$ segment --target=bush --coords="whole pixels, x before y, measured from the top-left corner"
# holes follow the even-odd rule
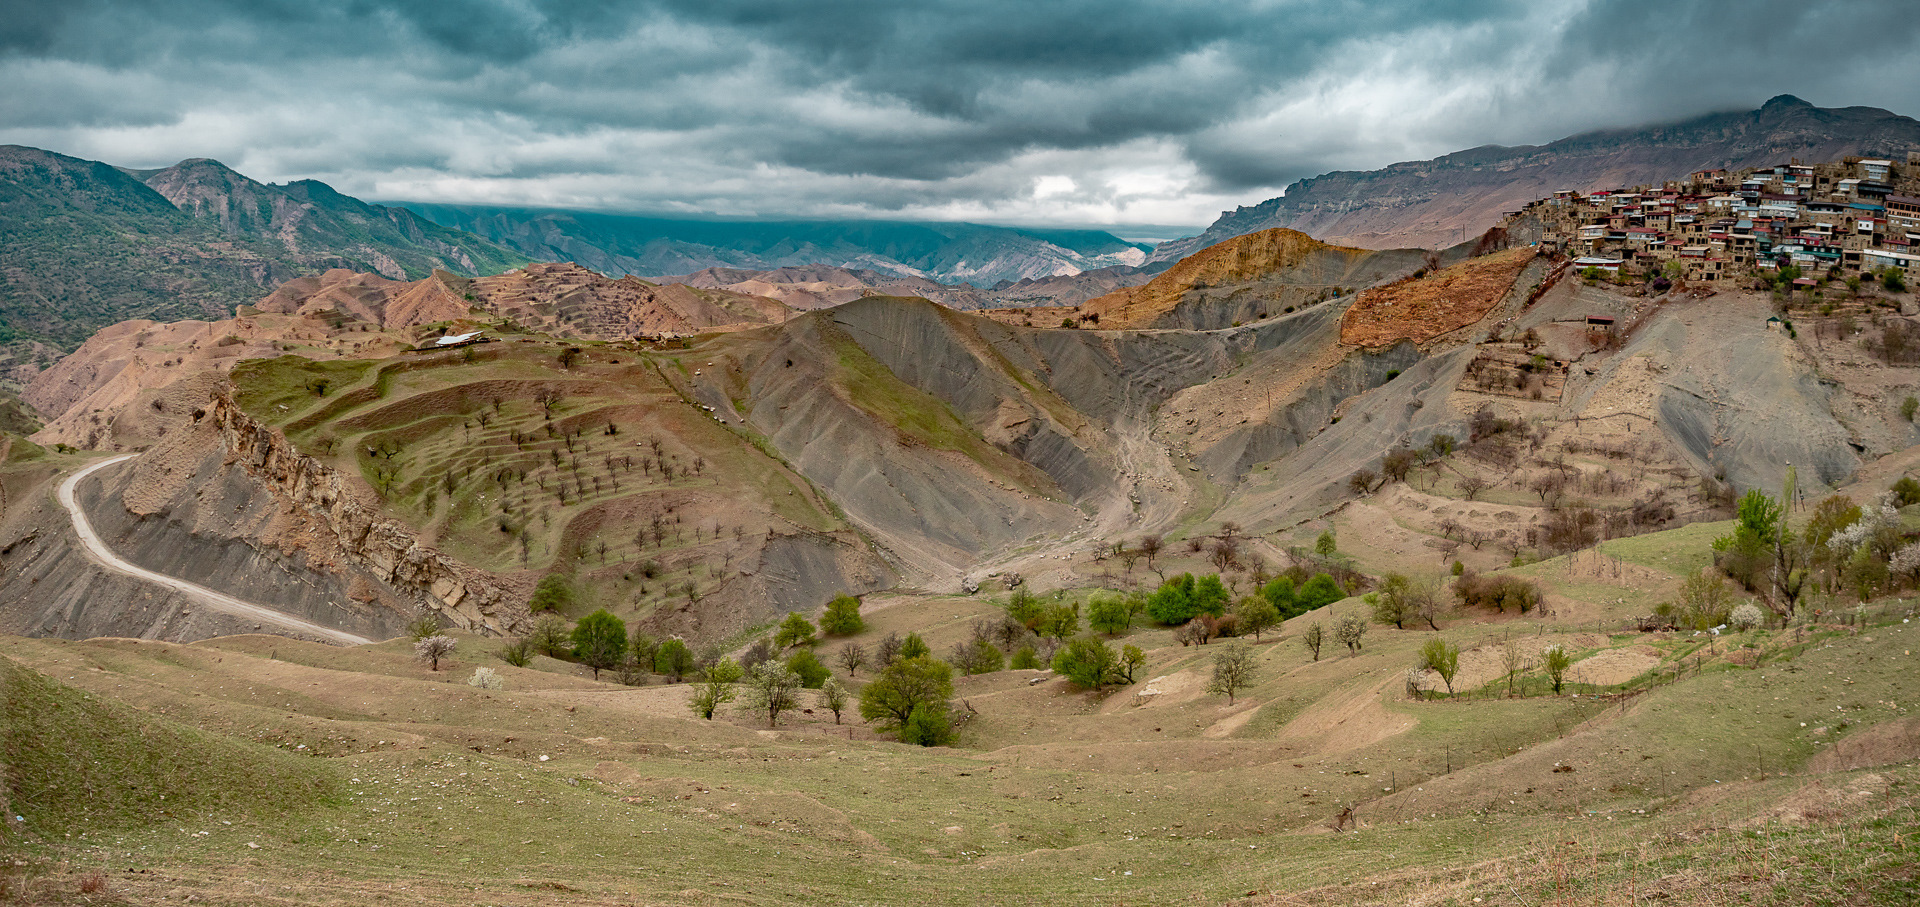
[[[438,616],[430,612],[424,611],[407,624],[406,633],[410,640],[417,642],[428,637],[440,634],[441,628]]]
[[[1055,655],[1052,664],[1053,670],[1078,686],[1098,692],[1108,684],[1124,682],[1124,675],[1120,660],[1112,648],[1096,637],[1081,637],[1071,641]]]
[[[819,660],[811,648],[802,648],[786,661],[786,669],[799,677],[804,688],[817,689],[831,674],[830,670]]]
[[[947,705],[943,703],[924,703],[915,707],[901,730],[901,742],[929,747],[947,744],[952,738],[951,726]]]
[[[523,638],[507,643],[498,653],[500,658],[507,663],[516,667],[527,667],[530,663],[534,653],[532,643],[527,639]]]
[[[654,672],[670,676],[674,682],[678,682],[693,669],[694,661],[693,654],[682,639],[675,637],[662,642],[655,654],[654,665]]]
[[[955,646],[952,657],[952,663],[964,673],[970,675],[976,675],[1000,671],[1004,664],[1004,655],[1001,650],[985,639],[975,638]]]
[[[1030,645],[1025,645],[1016,650],[1010,660],[1009,667],[1014,670],[1036,670],[1041,667],[1035,649]]]
[[[856,596],[842,595],[832,600],[828,605],[820,623],[820,631],[828,635],[847,636],[858,634],[866,628],[860,613],[861,602]]]
[[[1920,503],[1920,482],[1909,476],[1904,476],[1891,486],[1897,505],[1902,507]]]
[[[1463,606],[1487,607],[1497,611],[1513,610],[1525,614],[1539,607],[1543,599],[1543,593],[1538,584],[1525,578],[1505,575],[1487,577],[1465,569],[1454,582],[1453,591]]]
[[[1758,607],[1748,601],[1734,608],[1728,623],[1734,629],[1742,631],[1752,630],[1760,626],[1764,619],[1764,615]]]
[[[1302,609],[1302,613],[1332,604],[1346,597],[1348,593],[1327,573],[1317,573],[1301,586],[1296,596],[1298,606]]]
[[[528,608],[531,613],[554,612],[564,613],[572,609],[577,603],[577,594],[567,577],[558,573],[550,573],[541,579],[529,601]]]
[[[477,667],[467,682],[470,686],[486,690],[495,691],[504,690],[504,681],[494,669],[487,667]]]
[[[928,645],[916,631],[908,634],[900,644],[897,659],[910,659],[931,656],[931,651]]]

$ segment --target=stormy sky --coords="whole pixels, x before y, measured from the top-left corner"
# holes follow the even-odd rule
[[[1207,224],[1219,210],[1275,196],[1292,180],[1335,169],[1365,169],[1489,143],[1536,144],[1588,129],[1662,122],[1713,111],[1752,108],[1783,92],[1826,106],[1869,105],[1920,115],[1920,20],[1906,2],[1677,2],[1673,0],[1386,0],[1379,2],[1160,0],[475,0],[0,0],[0,140],[139,168],[210,156],[262,181],[318,178],[361,198],[566,207],[653,213],[970,220],[997,224]]]

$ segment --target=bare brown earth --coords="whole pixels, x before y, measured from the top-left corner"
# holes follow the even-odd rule
[[[1240,237],[1212,246],[1184,259],[1143,286],[1122,288],[1081,305],[1082,315],[1096,319],[1104,330],[1155,327],[1193,290],[1213,286],[1239,284],[1285,274],[1294,282],[1320,289],[1334,287],[1350,276],[1358,265],[1371,257],[1367,251],[1329,245],[1294,230],[1272,229]]]
[[[1420,344],[1479,321],[1508,293],[1521,270],[1536,256],[1531,248],[1505,251],[1460,263],[1417,279],[1406,280],[1362,292],[1341,320],[1341,342],[1372,348],[1381,348],[1406,339]]]

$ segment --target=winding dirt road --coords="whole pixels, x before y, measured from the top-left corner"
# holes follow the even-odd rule
[[[57,490],[58,501],[69,514],[76,534],[89,558],[107,570],[164,586],[190,596],[210,608],[228,614],[340,645],[368,644],[374,640],[299,619],[264,606],[253,604],[190,582],[153,571],[125,561],[112,552],[96,532],[75,499],[75,489],[80,481],[96,471],[132,458],[137,455],[126,454],[97,462],[73,474],[61,482]]]

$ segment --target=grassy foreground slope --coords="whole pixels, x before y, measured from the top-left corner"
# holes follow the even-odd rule
[[[1043,672],[1007,671],[960,679],[955,698],[974,711],[954,748],[921,749],[883,741],[851,715],[841,724],[812,701],[776,728],[726,709],[712,722],[688,716],[689,685],[622,686],[499,663],[484,640],[464,639],[453,664],[436,673],[408,657],[404,641],[346,650],[266,637],[237,637],[187,645],[118,640],[9,642],[14,660],[137,716],[162,715],[249,752],[269,743],[346,782],[341,797],[288,805],[270,819],[244,805],[69,839],[41,833],[15,839],[34,891],[70,891],[90,868],[111,867],[110,892],[136,901],[192,892],[210,903],[417,903],[1350,904],[1906,903],[1920,866],[1911,841],[1920,828],[1920,723],[1911,714],[1915,633],[1909,600],[1877,603],[1865,625],[1711,635],[1595,632],[1629,613],[1624,604],[1582,621],[1455,612],[1438,633],[1374,626],[1357,654],[1329,649],[1316,661],[1297,643],[1302,626],[1360,610],[1350,599],[1298,618],[1255,645],[1256,681],[1231,704],[1201,690],[1214,648],[1180,647],[1163,628],[1125,634],[1149,654],[1142,682],[1098,697]],[[912,628],[940,651],[993,606],[974,598],[897,596],[870,598],[868,627],[853,643]],[[1531,667],[1514,699],[1480,657],[1511,639],[1575,651],[1574,683],[1556,697]],[[1410,698],[1402,682],[1419,646],[1437,635],[1464,649],[1459,699]],[[1605,601],[1605,579],[1561,586],[1552,560],[1537,571],[1556,590]],[[503,692],[460,683],[482,664],[503,672]]]

